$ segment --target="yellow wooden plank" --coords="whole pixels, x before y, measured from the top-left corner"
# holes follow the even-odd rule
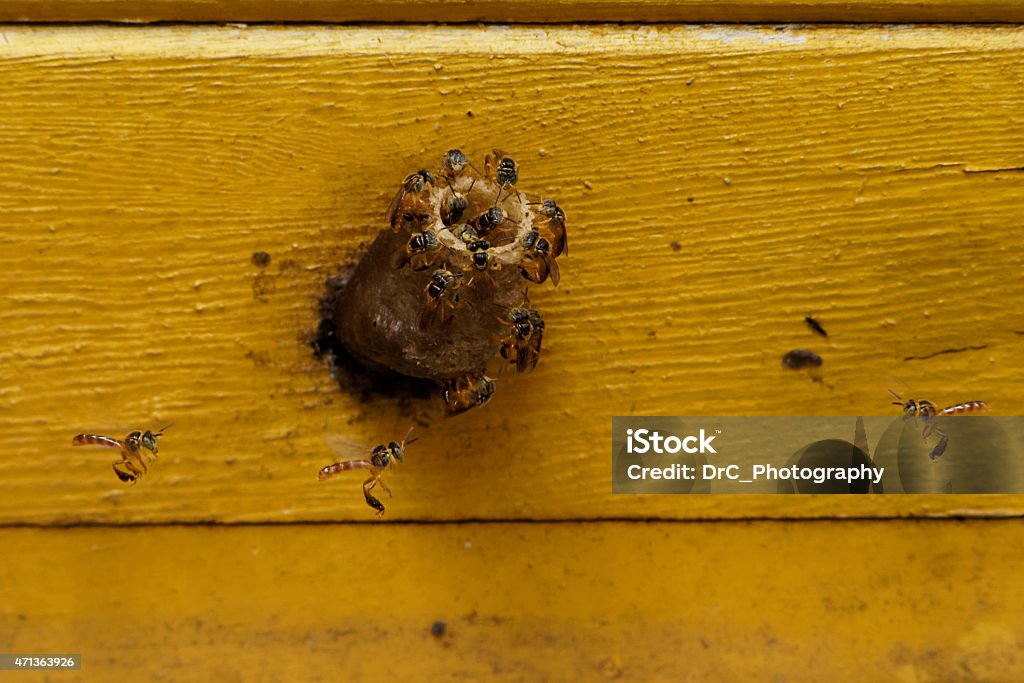
[[[1021,234],[1024,182],[1014,123],[1024,120],[1024,30],[1013,28],[456,28],[214,28],[8,27],[2,31],[0,183],[0,419],[0,523],[370,519],[355,481],[316,482],[317,469],[335,460],[323,437],[332,432],[377,443],[418,423],[422,436],[396,478],[389,519],[413,519],[1021,514],[1021,497],[841,499],[631,497],[610,495],[610,418],[620,414],[886,414],[893,380],[934,401],[986,400],[997,414],[1022,414]],[[521,189],[556,197],[568,213],[572,247],[559,288],[537,287],[530,297],[547,319],[543,358],[533,375],[501,378],[490,406],[444,421],[438,402],[369,396],[339,388],[309,349],[324,283],[371,238],[400,179],[455,144],[477,158],[496,146],[521,160]],[[116,482],[104,451],[70,448],[74,433],[159,427],[173,420],[154,471],[133,489]],[[823,384],[780,366],[786,350],[810,345],[825,357]],[[832,336],[820,341],[802,325],[807,312],[822,318]],[[250,257],[258,250],[272,257],[262,269]]]
[[[11,0],[0,5],[0,22],[65,22],[110,21],[141,23],[164,21],[207,22],[517,22],[527,23],[640,21],[645,22],[1018,22],[1024,20],[1024,8],[1012,0],[726,0],[715,2],[704,0],[523,0],[506,1],[484,0],[57,0]]]
[[[1014,570],[1024,562],[1021,520],[957,522],[463,524],[453,525],[102,529],[0,531],[0,652],[80,653],[84,662],[76,678],[89,681],[170,680],[284,681],[289,680],[562,680],[897,681],[1019,681],[1024,674],[1024,590]],[[44,680],[43,675],[6,674],[18,681]],[[443,637],[430,634],[436,620],[447,623]]]

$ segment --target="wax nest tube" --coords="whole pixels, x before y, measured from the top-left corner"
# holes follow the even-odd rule
[[[528,287],[559,280],[557,258],[567,252],[564,213],[552,199],[529,200],[518,187],[518,164],[501,151],[494,151],[478,170],[458,149],[446,153],[438,170],[420,169],[405,178],[388,213],[388,224],[370,245],[333,305],[334,334],[347,353],[369,368],[437,382],[450,416],[487,402],[494,392],[494,382],[484,374],[488,365],[496,356],[519,372],[531,372],[539,358],[545,324],[539,312],[529,304]]]

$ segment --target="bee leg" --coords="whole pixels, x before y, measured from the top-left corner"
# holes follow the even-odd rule
[[[141,450],[139,451],[131,451],[124,453],[126,461],[128,461],[133,458],[141,467],[141,472],[148,472],[148,468],[144,459]]]
[[[120,461],[113,461],[112,467],[115,473],[122,482],[129,483],[134,485],[142,473],[126,458]]]
[[[378,479],[377,481],[380,485],[382,489],[386,492],[389,497],[393,497],[390,488],[386,485],[382,479]]]
[[[930,453],[930,457],[933,461],[940,457],[946,450],[948,443],[948,435],[943,431],[936,427],[932,430],[938,435],[939,439],[936,445]]]
[[[382,517],[385,509],[382,503],[369,492],[371,490],[378,480],[379,476],[374,476],[364,482],[363,487],[364,498],[367,504],[376,511],[377,517]]]

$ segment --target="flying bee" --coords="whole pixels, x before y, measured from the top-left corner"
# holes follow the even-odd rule
[[[557,257],[561,255],[564,251],[567,255],[567,239],[565,227],[565,216],[563,210],[558,206],[554,200],[546,199],[539,204],[541,208],[537,211],[547,219],[546,224],[551,233],[551,248],[552,256]],[[534,203],[530,205],[538,205]]]
[[[370,469],[370,476],[362,485],[365,502],[375,510],[378,517],[382,517],[385,509],[383,505],[370,491],[378,484],[391,497],[391,491],[381,478],[385,471],[396,468],[396,464],[404,461],[404,449],[418,439],[408,439],[413,430],[410,428],[401,442],[392,441],[387,444],[381,444],[371,448],[333,435],[327,437],[329,444],[340,454],[353,451],[367,453],[369,458],[354,459],[340,462],[322,468],[318,474],[318,481],[324,481],[341,472],[358,469]]]
[[[444,198],[441,202],[440,210],[440,214],[443,224],[449,227],[458,223],[469,204],[467,195],[455,191],[449,183],[448,188],[450,192]],[[469,189],[470,192],[475,182],[475,178]]]
[[[446,311],[454,311],[458,303],[458,291],[460,287],[462,275],[461,273],[455,274],[443,268],[434,271],[424,290],[425,298],[419,322],[420,329],[424,330],[439,321],[450,319],[450,316],[446,318]]]
[[[891,404],[901,406],[904,420],[920,417],[924,423],[922,438],[927,439],[934,434],[938,437],[938,442],[931,452],[930,457],[933,461],[944,453],[948,444],[948,435],[938,427],[934,418],[980,412],[987,409],[987,404],[982,401],[970,401],[952,405],[939,409],[935,403],[926,399],[909,399],[904,401],[900,395],[889,388],[889,392],[896,400]]]
[[[157,456],[158,450],[157,441],[173,423],[171,423],[155,433],[151,431],[132,431],[125,437],[123,441],[106,436],[91,434],[78,434],[72,440],[72,446],[93,445],[109,448],[120,449],[121,459],[113,462],[112,467],[116,475],[122,482],[134,484],[148,469],[146,459],[153,460]],[[145,451],[150,452],[144,459]]]
[[[535,230],[531,230],[521,239],[521,244],[526,251],[520,263],[520,271],[523,277],[533,282],[543,283],[549,276],[556,287],[560,278],[557,262],[551,252],[550,243]]]
[[[396,231],[410,228],[428,219],[430,215],[430,205],[421,198],[417,196],[415,202],[407,202],[406,197],[410,195],[421,195],[428,186],[437,183],[434,174],[424,169],[422,169],[405,177],[401,188],[392,201],[388,210],[388,224]]]
[[[409,264],[414,271],[421,271],[427,269],[437,261],[439,254],[439,243],[433,232],[425,231],[413,235],[403,250],[396,253],[392,260],[393,267],[397,269]]]
[[[492,380],[483,375],[467,374],[449,381],[442,390],[442,397],[446,405],[446,415],[450,417],[464,412],[472,408],[486,404],[494,393],[494,384]]]
[[[500,353],[502,357],[515,363],[517,372],[521,373],[533,371],[539,359],[544,328],[544,323],[538,311],[529,307],[529,301],[525,300],[521,306],[510,310],[506,319],[501,321],[511,325],[510,335],[501,341]]]
[[[469,225],[474,228],[480,237],[484,237],[490,232],[507,219],[507,214],[502,207],[496,205],[491,207],[473,219],[469,221]]]

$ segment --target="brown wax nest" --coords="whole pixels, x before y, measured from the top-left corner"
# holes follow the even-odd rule
[[[457,148],[446,153],[437,172],[423,169],[407,176],[388,212],[389,226],[382,230],[364,255],[335,304],[333,315],[336,337],[347,352],[371,368],[384,369],[406,376],[433,380],[441,386],[448,413],[453,415],[488,402],[495,388],[485,373],[486,365],[497,355],[514,365],[519,372],[530,372],[538,363],[545,322],[527,300],[528,285],[560,281],[556,258],[566,252],[565,215],[553,200],[530,202],[518,189],[518,164],[500,150],[486,157],[481,172]]]

